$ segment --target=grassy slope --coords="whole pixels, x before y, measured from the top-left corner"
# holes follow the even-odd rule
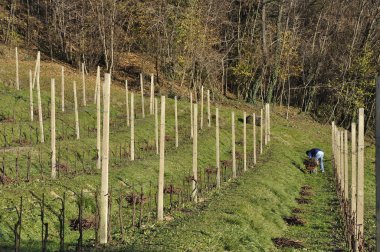
[[[310,175],[300,172],[296,167],[301,167],[305,149],[315,146],[320,146],[326,150],[327,160],[330,154],[330,128],[318,125],[306,117],[294,115],[288,122],[278,115],[273,118],[273,137],[270,147],[261,158],[258,165],[236,181],[224,185],[224,189],[213,193],[207,202],[196,207],[186,206],[189,212],[178,212],[170,213],[176,220],[162,226],[158,226],[149,221],[141,232],[127,228],[127,248],[139,250],[165,250],[169,248],[183,250],[243,250],[266,251],[275,250],[270,238],[281,236],[302,240],[309,250],[328,250],[342,246],[337,213],[333,187],[331,180],[331,163],[327,163],[327,174]],[[14,224],[15,211],[7,208],[17,204],[19,195],[26,197],[22,246],[39,248],[39,236],[40,224],[38,207],[28,191],[31,190],[40,196],[42,192],[46,192],[47,202],[57,210],[58,202],[53,199],[66,189],[78,192],[82,186],[86,191],[86,201],[85,216],[91,216],[95,209],[92,192],[99,184],[99,172],[94,169],[95,162],[89,158],[94,155],[95,131],[88,136],[83,128],[95,125],[94,105],[81,109],[80,115],[82,140],[76,141],[70,137],[58,142],[62,147],[62,162],[67,164],[73,170],[75,160],[72,152],[86,150],[85,166],[86,175],[79,164],[77,169],[78,176],[64,177],[57,182],[49,180],[48,152],[50,144],[36,145],[29,149],[20,149],[22,164],[26,163],[25,155],[31,150],[33,161],[38,159],[38,149],[41,148],[45,181],[41,182],[39,166],[32,166],[33,183],[1,187],[0,246],[12,245],[12,234],[7,224]],[[181,187],[183,178],[191,169],[191,143],[189,137],[188,101],[179,102],[180,140],[181,149],[175,151],[173,128],[173,100],[168,99],[167,134],[173,137],[167,142],[166,179]],[[158,163],[158,157],[153,152],[137,151],[138,161],[131,162],[126,159],[120,160],[114,156],[111,162],[110,180],[116,196],[121,189],[123,193],[130,192],[131,188],[123,186],[120,180],[127,181],[129,186],[144,184],[144,190],[147,194],[150,180],[155,188]],[[129,141],[129,128],[125,127],[124,114],[124,94],[122,88],[114,86],[112,102],[111,150],[115,150],[121,145],[128,149]],[[28,125],[28,93],[25,89],[21,92],[21,96],[9,88],[2,86],[0,111],[7,116],[15,114],[17,119]],[[315,194],[313,204],[303,207],[305,212],[302,216],[307,222],[306,227],[287,227],[281,218],[289,215],[292,208],[298,206],[293,198],[298,197],[299,187],[305,184],[311,185]],[[63,134],[61,129],[66,128],[66,136],[74,133],[74,128],[71,81],[76,80],[80,88],[81,78],[74,70],[66,70],[67,113],[63,114],[57,109],[58,117],[66,123],[56,123],[59,130],[58,135]],[[137,108],[136,136],[138,146],[154,145],[153,117],[140,118],[140,97],[136,94]],[[203,168],[214,164],[214,130],[205,128],[200,134],[199,166]],[[366,216],[366,228],[369,234],[374,234],[373,212],[374,178],[370,162],[366,162],[366,205],[370,207]],[[230,159],[230,106],[224,106],[222,110],[221,150],[223,159]],[[60,67],[56,64],[42,64],[42,84],[44,91],[44,103],[46,108],[49,98],[49,79],[54,76],[57,80],[57,96],[60,89],[59,85]],[[49,210],[46,215],[50,226],[50,249],[58,247],[58,220]],[[6,83],[12,82],[14,73],[12,61],[4,57],[0,62],[1,80]],[[27,83],[26,69],[33,68],[33,60],[25,56],[21,65],[21,84]],[[70,194],[67,206],[67,219],[74,218],[77,214],[74,195]],[[66,222],[66,236],[67,248],[73,248],[78,236],[77,232],[70,231]],[[117,202],[113,201],[113,234],[115,239],[119,238],[117,224]],[[94,76],[87,77],[88,103],[92,104]],[[11,149],[4,154],[7,163],[12,166],[16,155],[16,149]],[[1,123],[1,130],[5,130],[10,142],[12,123]],[[124,211],[127,226],[130,225],[130,208]],[[242,139],[242,124],[238,123],[237,140]],[[93,238],[93,231],[85,231],[85,242]],[[45,118],[46,135],[49,135],[49,118]],[[369,160],[373,158],[373,148],[369,147],[367,153]],[[25,177],[25,165],[20,170],[21,176]],[[246,111],[259,111],[245,106]],[[79,100],[81,102],[81,90],[78,90]],[[14,176],[14,169],[7,171]],[[31,141],[36,141],[34,132]],[[250,140],[247,148],[252,149]],[[10,145],[16,148],[17,142]],[[238,103],[234,107],[242,107]]]
[[[364,222],[365,236],[365,245],[367,251],[376,251],[376,239],[375,235],[376,231],[376,198],[375,163],[375,147],[373,141],[367,141],[365,149],[365,193],[364,197],[365,201],[365,218]]]
[[[39,247],[40,222],[38,200],[31,197],[30,190],[40,197],[44,191],[47,204],[58,212],[59,206],[56,196],[62,196],[63,191],[68,191],[68,201],[66,207],[66,218],[67,222],[65,227],[67,248],[73,248],[79,233],[70,231],[67,221],[77,216],[76,198],[74,194],[84,187],[86,204],[84,212],[85,217],[91,216],[95,210],[93,194],[94,190],[100,183],[100,172],[95,169],[95,161],[91,159],[95,154],[95,131],[88,135],[85,128],[95,126],[95,111],[92,102],[94,86],[94,76],[87,77],[88,107],[80,107],[81,141],[73,140],[74,128],[74,121],[71,84],[74,79],[81,84],[81,76],[72,70],[66,70],[66,100],[67,108],[64,114],[57,108],[57,118],[58,136],[65,135],[65,139],[57,141],[61,151],[60,162],[66,164],[74,174],[69,176],[64,175],[57,181],[50,181],[49,176],[49,117],[45,118],[44,123],[46,140],[46,144],[35,144],[36,138],[34,131],[38,123],[29,123],[28,106],[28,92],[25,88],[27,81],[26,70],[34,67],[31,59],[24,58],[20,64],[21,82],[22,89],[19,93],[11,87],[1,85],[0,98],[3,102],[0,111],[6,118],[15,117],[15,122],[1,122],[1,129],[7,136],[8,145],[3,150],[8,176],[15,178],[14,160],[20,151],[20,182],[25,178],[26,170],[26,155],[30,150],[32,157],[32,182],[1,186],[0,191],[2,196],[0,200],[2,221],[0,225],[1,235],[0,246],[11,246],[13,235],[9,226],[13,226],[16,214],[13,207],[18,204],[19,196],[24,196],[24,210],[22,246]],[[140,96],[136,95],[136,137],[137,160],[133,162],[129,161],[127,157],[119,159],[118,155],[111,155],[110,185],[114,188],[113,209],[112,213],[114,238],[119,238],[117,223],[117,205],[115,198],[120,192],[124,195],[130,192],[133,184],[137,191],[142,183],[146,194],[150,193],[149,183],[152,183],[152,197],[155,192],[158,169],[158,158],[155,154],[154,145],[154,118],[150,115],[145,118],[141,118],[141,109]],[[166,133],[170,138],[166,145],[166,167],[165,175],[167,183],[171,182],[177,187],[182,186],[183,177],[191,172],[191,162],[192,146],[189,137],[189,103],[185,100],[179,102],[180,149],[175,150],[174,143],[174,103],[173,99],[167,99],[167,121]],[[129,150],[129,129],[126,125],[125,120],[124,90],[114,82],[112,93],[111,139],[110,149],[116,153],[120,146]],[[214,129],[205,127],[199,134],[199,168],[202,172],[207,166],[214,165],[215,153],[214,148],[210,148],[214,143]],[[50,77],[57,78],[57,97],[60,92],[60,70],[59,65],[42,63],[42,71],[41,82],[43,89],[43,106],[45,113],[48,109]],[[221,159],[230,159],[230,107],[221,106]],[[52,211],[46,211],[46,220],[49,224],[49,249],[56,249],[58,245],[58,220]],[[14,72],[13,65],[8,63],[9,59],[5,59],[1,64],[2,81],[11,86]],[[17,129],[21,123],[28,142],[22,148],[17,148],[18,134],[12,134],[12,127]],[[130,207],[123,210],[126,227],[130,226],[131,212]],[[84,231],[84,239],[86,243],[94,237],[94,231]],[[242,123],[237,123],[236,136],[238,142],[242,137]],[[38,163],[38,152],[42,153],[42,167]],[[148,146],[154,149],[148,152],[141,149]],[[80,102],[82,93],[79,87],[78,93]],[[242,145],[237,145],[237,150],[242,152]],[[242,112],[236,111],[238,118],[242,116]],[[248,142],[248,149],[252,150],[252,143]],[[80,161],[85,156],[83,167]],[[145,215],[144,225],[149,217]],[[76,162],[75,155],[80,155]],[[0,143],[4,147],[3,138]],[[61,104],[58,97],[57,105]],[[29,127],[34,128],[30,133]],[[144,109],[148,111],[147,104]],[[253,108],[248,109],[252,112]]]
[[[160,227],[149,234],[139,235],[125,247],[119,248],[122,250],[145,251],[143,250],[160,251],[272,251],[276,250],[270,238],[279,237],[286,237],[301,240],[309,251],[324,251],[345,247],[342,242],[341,229],[337,228],[340,220],[333,186],[331,164],[329,160],[329,128],[318,125],[304,117],[296,116],[288,122],[277,116],[272,131],[273,135],[271,144],[259,161],[257,167],[248,171],[245,175],[232,183],[228,187],[214,193],[208,201],[200,205],[194,213],[189,216]],[[298,169],[302,164],[305,149],[315,146],[319,146],[326,150],[327,155],[326,174],[306,174]],[[302,216],[307,223],[304,227],[287,227],[282,218],[289,215],[293,207],[299,207],[305,211]],[[307,184],[312,186],[314,194],[312,205],[298,206],[294,199],[299,196],[300,187]]]

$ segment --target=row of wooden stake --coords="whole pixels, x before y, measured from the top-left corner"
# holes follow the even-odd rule
[[[364,251],[364,108],[359,108],[358,129],[358,134],[356,130],[357,126],[356,122],[352,122],[351,127],[351,181],[349,181],[349,153],[348,130],[340,130],[332,121],[332,146],[335,170],[335,176],[337,187],[337,191],[340,202],[341,210],[343,214],[345,225],[345,233],[350,251]]]
[[[100,78],[100,68],[98,67],[97,72],[95,92],[95,99],[97,110],[97,150],[98,156],[97,167],[102,169],[100,204],[99,240],[101,244],[107,243],[108,193],[109,138],[110,102],[110,94],[111,78],[110,74],[105,74],[105,79],[103,85],[103,131],[101,135],[101,116],[100,109],[101,105],[100,96],[101,85]],[[155,132],[156,148],[160,155],[158,182],[157,209],[157,217],[158,221],[163,221],[163,203],[165,155],[165,96],[161,96],[161,106],[160,135],[158,138],[158,103],[157,98],[154,98],[154,83],[152,74],[151,79],[150,114],[155,114]],[[198,202],[197,186],[198,162],[198,104],[193,104],[193,97],[190,93],[191,117],[191,136],[193,139],[193,165],[192,198],[194,202]],[[40,70],[40,53],[38,53],[34,78],[30,70],[30,94],[31,120],[33,120],[33,96],[34,80],[36,80],[39,112],[39,118],[41,134],[41,142],[44,142],[44,138],[39,80]],[[56,152],[55,121],[55,80],[51,79],[51,149],[52,179],[56,178]],[[129,106],[129,96],[128,83],[127,80],[125,84],[126,96],[126,104],[127,124],[130,125],[131,135],[131,151],[130,149],[131,160],[134,160],[134,94],[130,93],[130,109]],[[263,130],[265,130],[264,140],[265,146],[270,140],[270,123],[269,104],[265,104],[265,117],[263,117],[263,110],[261,110],[260,149],[261,154],[263,151]],[[219,122],[219,111],[216,107],[216,157],[217,179],[217,187],[220,187]],[[236,178],[235,122],[235,115],[233,111],[231,115],[232,123],[232,162],[233,178]],[[78,140],[79,138],[79,124],[78,107],[76,89],[76,82],[73,83],[75,114],[76,134]],[[244,132],[244,171],[247,171],[247,165],[246,112],[244,112],[244,122],[243,126]],[[254,152],[254,164],[256,164],[256,115],[252,114],[252,125]],[[177,99],[175,96],[175,117],[176,147],[178,147],[178,124]],[[142,117],[145,118],[144,102],[143,77],[141,73],[140,78],[142,112]],[[201,92],[201,99],[200,128],[203,128],[204,89],[202,85]],[[207,99],[208,127],[211,127],[210,91],[208,89],[207,94]],[[64,70],[62,67],[62,90],[61,95],[62,111],[64,111]],[[84,64],[82,64],[83,88],[83,105],[86,106],[86,100],[84,70]],[[16,47],[16,80],[17,86],[19,89],[18,74],[18,56]]]

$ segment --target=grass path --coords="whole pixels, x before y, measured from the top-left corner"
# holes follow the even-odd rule
[[[316,146],[323,148],[326,152],[328,161],[330,154],[329,127],[317,125],[308,119],[297,117],[288,122],[280,118],[276,119],[276,124],[273,128],[273,135],[271,145],[260,158],[258,164],[254,169],[250,169],[245,175],[234,181],[221,190],[216,192],[205,202],[201,204],[186,217],[175,220],[170,223],[151,229],[148,233],[138,234],[126,245],[110,250],[157,251],[277,251],[278,249],[273,245],[272,238],[277,237],[285,237],[300,240],[308,251],[330,251],[344,246],[342,232],[339,228],[340,221],[332,178],[331,162],[326,162],[326,174],[308,174],[301,171],[304,150]],[[282,218],[291,215],[292,208],[300,208],[305,212],[299,216],[307,222],[304,227],[287,226]],[[313,203],[309,205],[298,205],[294,198],[299,197],[300,186],[310,185],[314,194],[312,197]],[[297,119],[297,125],[293,122]]]

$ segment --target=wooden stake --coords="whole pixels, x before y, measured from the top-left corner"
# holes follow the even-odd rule
[[[55,179],[56,177],[56,135],[55,112],[55,80],[53,79],[51,79],[51,175],[52,179]]]
[[[348,132],[346,129],[344,132],[344,193],[345,199],[348,203],[348,194],[349,196],[348,187]]]
[[[268,114],[267,118],[267,122],[268,136],[268,142],[270,142],[271,130],[271,125],[270,120],[271,122],[270,115],[270,105],[268,102],[267,107],[267,112],[268,110],[267,116]]]
[[[345,160],[344,151],[344,132],[342,131],[340,131],[340,142],[341,140],[340,147],[340,173],[341,177],[340,178],[340,189],[343,194],[344,191],[344,175],[345,177],[344,168],[344,158]]]
[[[97,168],[100,169],[101,169],[101,94],[101,86],[100,73],[100,69],[99,65],[97,69],[96,84],[97,88],[96,91],[96,98],[97,118]]]
[[[336,142],[336,168],[337,178],[338,184],[340,181],[340,176],[341,178],[340,169],[340,158],[341,160],[340,151],[340,133],[337,127],[336,130],[336,138],[335,136]]]
[[[159,154],[159,143],[158,126],[158,100],[157,98],[153,99],[155,100],[155,136],[156,150],[156,154]]]
[[[34,90],[37,79],[37,72],[39,71],[40,57],[40,51],[38,51],[36,61],[34,73],[33,82],[33,88]]]
[[[231,117],[232,135],[231,141],[232,147],[232,166],[233,178],[236,178],[236,159],[235,140],[235,116],[234,112],[231,112]]]
[[[263,109],[260,110],[261,115],[260,120],[260,154],[264,153],[263,152],[263,126],[264,128],[263,121]]]
[[[191,119],[191,138],[193,138],[193,130],[194,132],[193,127],[194,124],[193,119],[193,99],[192,92],[190,92],[190,103]]]
[[[200,117],[201,115],[200,122],[200,129],[203,129],[203,112],[204,108],[203,110],[204,106],[204,88],[202,85],[201,90],[201,110]]]
[[[335,152],[334,146],[335,148],[335,138],[334,140],[335,134],[335,123],[336,122],[332,121],[332,129],[331,133],[332,131],[332,137],[331,135],[332,139],[332,147],[333,157],[335,160],[334,156],[335,158],[335,154],[334,150]]]
[[[161,96],[161,112],[160,133],[160,157],[158,183],[158,191],[157,212],[157,220],[159,221],[163,221],[163,202],[164,196],[163,198],[164,184],[164,164],[165,142],[165,96]]]
[[[208,127],[211,127],[211,115],[210,100],[210,90],[207,90],[207,98],[208,110],[207,108],[208,114]]]
[[[155,75],[151,74],[151,83],[150,98],[150,114],[152,115],[154,112],[154,76]]]
[[[76,134],[76,138],[77,140],[80,139],[80,135],[79,120],[78,109],[77,96],[76,87],[76,83],[74,80],[73,84],[74,100],[75,119]]]
[[[244,165],[244,169],[243,167],[244,173],[247,169],[247,149],[246,132],[246,113],[244,110],[243,114],[243,118],[244,116],[243,121],[243,149]]]
[[[127,122],[127,126],[131,125],[130,124],[130,117],[129,102],[129,95],[128,84],[128,80],[125,80],[125,84],[126,100],[126,110]]]
[[[96,82],[95,84],[94,97],[94,104],[97,104],[97,91],[99,87],[98,88],[99,83]],[[97,77],[98,75],[98,70],[99,72],[99,76],[100,74],[100,68],[98,65],[97,70]]]
[[[378,75],[376,79],[376,92],[375,103],[376,107],[375,112],[375,140],[376,138],[375,147],[376,145],[375,152],[375,170],[376,192],[376,244],[376,248],[377,252],[379,252],[380,250],[380,76]]]
[[[335,163],[337,177],[339,175],[339,171],[340,157],[339,146],[340,142],[339,133],[338,127],[335,127],[335,138],[334,136],[335,142],[335,154],[336,158]]]
[[[197,104],[195,104],[193,105],[194,109],[194,119],[193,117],[194,122],[194,126],[193,131],[194,129],[193,140],[193,172],[192,191],[192,200],[197,203],[198,199],[197,190],[198,185],[198,181],[197,174],[198,176],[197,167],[197,146],[198,126],[198,113]]]
[[[40,52],[38,52],[37,57],[37,65],[38,63],[37,70],[36,78],[37,94],[38,105],[39,119],[40,135],[40,139],[41,143],[44,143],[44,132],[43,123],[42,108],[42,104],[40,90]]]
[[[131,139],[130,150],[131,160],[132,162],[135,158],[134,147],[135,143],[134,128],[134,94],[135,93],[131,92],[131,125]]]
[[[85,75],[85,67],[83,62],[82,65],[82,77],[83,93],[83,106],[86,106],[86,90]]]
[[[217,188],[220,188],[221,181],[220,176],[220,155],[219,130],[219,111],[217,107],[215,113],[216,132],[216,159],[217,177]]]
[[[268,108],[266,103],[264,108],[265,110],[264,126],[265,133],[264,137],[264,141],[265,147],[268,143]]]
[[[29,87],[30,103],[30,118],[32,122],[34,118],[33,101],[33,81],[32,70],[29,70]]]
[[[253,124],[253,160],[255,166],[257,162],[256,147],[256,116],[254,112],[252,116]]]
[[[177,96],[175,96],[175,131],[176,145],[175,145],[177,149],[178,147],[179,140],[178,137],[179,139],[178,134],[178,118],[177,103]]]
[[[351,169],[352,174],[351,179],[351,207],[352,215],[356,220],[356,205],[357,181],[357,173],[356,169],[357,163],[357,153],[356,132],[356,123],[352,121],[351,126],[351,153],[352,157],[351,162],[352,160]]]
[[[61,108],[63,113],[65,110],[65,99],[64,90],[65,92],[64,87],[64,68],[62,65],[61,72]]]
[[[144,103],[144,96],[143,81],[143,76],[141,72],[140,74],[140,81],[141,97],[141,104],[142,114],[142,118],[145,118]]]
[[[18,49],[19,48],[15,47],[15,51],[16,65],[16,89],[18,90],[20,89],[19,76],[19,69],[18,54]]]
[[[364,245],[364,238],[363,240],[364,234],[364,146],[365,148],[364,141],[364,109],[360,107],[359,112],[358,137],[358,163],[357,176],[358,174],[357,183],[357,228],[359,237],[358,238],[358,242],[359,246]]]
[[[110,74],[105,74],[105,78],[103,90],[103,133],[102,156],[102,176],[101,180],[100,211],[100,221],[99,228],[100,244],[107,244],[108,224],[108,177],[109,155],[109,128],[110,106],[110,92],[111,78]]]

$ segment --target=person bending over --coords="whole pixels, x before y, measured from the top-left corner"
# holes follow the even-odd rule
[[[312,149],[307,151],[306,150],[306,155],[307,154],[309,158],[316,158],[318,161],[320,165],[320,169],[323,174],[324,172],[324,165],[323,163],[324,153],[321,149],[315,148]]]

